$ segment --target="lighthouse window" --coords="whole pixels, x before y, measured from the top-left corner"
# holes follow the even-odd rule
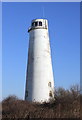
[[[49,94],[50,97],[52,97],[52,91],[50,91]]]
[[[34,26],[34,22],[33,21],[32,26]]]
[[[26,97],[28,97],[28,91],[26,91]]]
[[[38,22],[35,22],[35,26],[39,25],[38,24]]]
[[[39,26],[42,26],[42,22],[39,22]]]
[[[49,81],[48,86],[51,87],[51,82],[50,83]]]

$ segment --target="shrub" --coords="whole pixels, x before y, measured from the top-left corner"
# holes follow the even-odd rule
[[[69,89],[71,90],[65,90],[64,88],[60,88],[56,89],[54,93],[55,95],[55,99],[51,99],[49,103],[44,102],[43,104],[37,103],[33,103],[31,102],[18,99],[16,96],[10,96],[3,100],[2,103],[3,111],[2,109],[2,114],[3,118],[79,118],[80,116],[80,101],[82,101],[82,94],[80,98],[80,95],[78,87],[74,86],[73,86]],[[82,106],[82,103],[81,104]]]

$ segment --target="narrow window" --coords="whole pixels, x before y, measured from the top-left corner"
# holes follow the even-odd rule
[[[52,97],[52,91],[50,91],[49,94],[50,97]]]
[[[28,91],[26,91],[26,97],[28,97]]]
[[[32,26],[34,26],[34,22],[33,21]]]
[[[39,23],[35,22],[35,26],[39,25],[37,24]]]
[[[50,83],[49,81],[48,86],[51,87],[51,82]]]
[[[39,22],[39,26],[42,26],[42,22]]]

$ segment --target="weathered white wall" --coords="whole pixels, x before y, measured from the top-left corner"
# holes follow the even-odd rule
[[[53,94],[54,87],[54,83],[53,74],[51,58],[50,47],[49,38],[48,29],[42,29],[38,28],[39,29],[34,29],[29,32],[29,48],[28,59],[27,76],[26,87],[26,91],[28,91],[28,97],[26,97],[26,100],[33,101],[41,102],[46,101],[48,101],[50,97],[49,94],[50,90],[51,90]],[[48,86],[49,82],[51,82],[51,87]],[[43,21],[45,25],[45,20],[42,19],[42,23]],[[48,28],[48,24],[47,27]],[[37,22],[37,19],[36,20]]]

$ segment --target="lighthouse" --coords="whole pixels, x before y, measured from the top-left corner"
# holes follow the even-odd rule
[[[50,44],[48,28],[48,20],[46,19],[33,19],[31,23],[31,28],[30,26],[28,30],[29,36],[29,44],[28,55],[28,59],[26,75],[26,83],[25,96],[25,100],[31,101],[34,102],[49,102],[49,100],[54,98],[54,81],[52,65],[51,54],[50,48]]]

